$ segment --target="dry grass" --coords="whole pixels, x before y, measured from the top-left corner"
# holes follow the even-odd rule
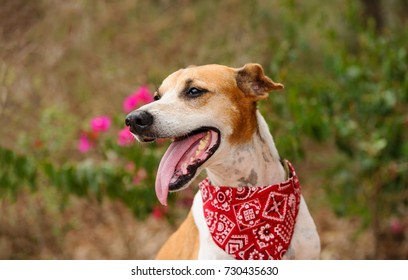
[[[127,208],[118,202],[106,201],[101,204],[95,201],[77,199],[72,198],[64,210],[58,205],[44,198],[45,192],[40,192],[35,195],[21,192],[16,202],[5,200],[1,201],[0,206],[2,213],[0,217],[0,259],[149,259],[153,258],[159,247],[170,234],[172,229],[165,221],[151,217],[144,221],[137,221]]]

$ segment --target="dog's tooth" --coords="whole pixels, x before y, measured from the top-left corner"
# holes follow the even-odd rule
[[[208,134],[202,139],[201,140],[199,144],[198,150],[203,150],[207,144],[209,139]]]
[[[188,164],[186,162],[184,163],[183,164],[181,169],[182,171],[182,173],[186,173]]]
[[[201,151],[205,148],[206,144],[203,140],[201,140],[198,147],[198,151]]]
[[[197,149],[195,153],[195,155],[196,156],[192,157],[192,159],[198,156],[200,156],[198,155],[202,152],[201,151],[200,149]]]
[[[206,147],[209,140],[209,135],[210,137],[209,131],[200,141],[194,157],[198,157],[205,148]],[[195,158],[191,158],[191,161],[195,160],[193,159]]]

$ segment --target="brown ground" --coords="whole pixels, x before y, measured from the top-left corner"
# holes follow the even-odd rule
[[[4,200],[0,202],[1,213],[0,220],[0,259],[152,259],[161,245],[168,237],[175,228],[163,219],[158,219],[152,216],[144,221],[139,221],[134,218],[130,211],[119,202],[105,201],[101,204],[95,201],[75,198],[71,198],[66,209],[60,212],[58,204],[53,210],[40,195],[32,195],[25,193],[19,195],[16,203]],[[321,259],[365,259],[373,257],[374,239],[371,230],[359,231],[359,219],[341,219],[337,217],[326,207],[317,209],[311,208],[321,239],[322,250]],[[396,242],[394,237],[388,244],[392,248],[400,252],[393,255],[388,254],[387,258],[401,258],[408,250],[408,242]],[[305,193],[307,201],[313,199],[309,194]]]

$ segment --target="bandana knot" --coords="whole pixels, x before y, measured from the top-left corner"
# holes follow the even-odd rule
[[[202,181],[199,185],[203,201],[204,217],[214,242],[227,253],[238,259],[246,260],[261,259],[281,259],[287,250],[293,235],[300,204],[300,185],[294,169],[290,163],[286,161],[289,168],[289,179],[278,184],[260,187],[227,187],[223,186],[217,187],[211,186],[208,178]]]

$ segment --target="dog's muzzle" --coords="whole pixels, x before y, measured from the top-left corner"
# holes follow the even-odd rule
[[[132,112],[128,114],[125,120],[125,124],[129,127],[131,132],[138,135],[142,134],[148,130],[151,126],[153,123],[154,119],[152,115],[146,111],[142,111],[138,110]]]

